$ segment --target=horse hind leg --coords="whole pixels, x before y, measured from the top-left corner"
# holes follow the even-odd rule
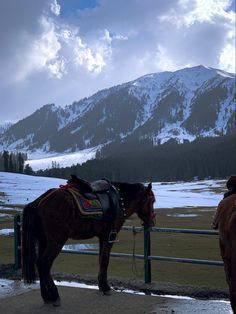
[[[37,261],[36,263],[39,277],[40,283],[40,285],[41,295],[45,303],[46,302],[50,299],[47,291],[45,283],[44,284],[43,268],[41,265],[42,262],[40,261],[42,260],[41,257],[46,249],[46,240],[42,238],[38,241],[38,256]]]
[[[37,264],[40,280],[41,295],[46,305],[47,304],[51,304],[55,306],[59,306],[60,304],[60,298],[57,287],[54,283],[50,273],[53,262],[60,252],[63,246],[66,241],[64,243],[59,245],[58,243],[50,242],[48,242],[42,254],[38,259]]]

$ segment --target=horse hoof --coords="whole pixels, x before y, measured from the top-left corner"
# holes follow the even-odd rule
[[[60,299],[58,299],[54,301],[48,300],[43,303],[46,305],[51,305],[55,307],[57,307],[61,305]]]
[[[109,296],[112,294],[111,291],[112,290],[108,290],[106,291],[102,291],[104,295]]]
[[[61,304],[60,300],[61,299],[57,300],[52,303],[54,307],[58,307],[62,305]]]

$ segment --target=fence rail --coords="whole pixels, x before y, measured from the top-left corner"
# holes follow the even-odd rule
[[[144,253],[142,254],[121,253],[111,252],[111,257],[128,258],[133,258],[140,259],[144,261],[144,279],[145,283],[151,283],[151,261],[163,261],[196,264],[201,265],[218,266],[222,266],[224,262],[216,260],[198,259],[185,258],[181,258],[166,256],[155,256],[151,255],[151,232],[164,233],[178,233],[189,234],[202,235],[217,236],[219,232],[211,230],[188,229],[170,228],[162,228],[154,227],[150,228],[144,227],[139,227],[123,226],[122,230],[128,231],[139,232],[143,232],[144,236]],[[20,214],[14,216],[15,255],[15,268],[17,269],[21,268],[21,227]],[[97,251],[73,250],[67,249],[63,249],[62,253],[72,254],[91,255],[97,255],[100,253]]]

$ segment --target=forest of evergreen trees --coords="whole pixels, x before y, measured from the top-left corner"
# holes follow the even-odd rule
[[[17,152],[15,153],[4,150],[3,152],[0,152],[0,171],[23,173],[24,173],[24,163],[27,158],[27,155],[23,153],[19,152]]]
[[[34,174],[42,176],[60,177],[67,179],[73,173],[86,180],[91,181],[104,177],[114,181],[138,182],[143,181],[169,181],[186,180],[212,178],[226,178],[232,174],[236,174],[236,151],[235,134],[214,138],[199,138],[192,142],[185,142],[179,145],[174,139],[162,145],[154,146],[151,140],[146,140],[141,141],[131,140],[124,142],[119,141],[105,147],[97,153],[96,159],[88,161],[81,165],[74,165],[71,167],[61,168],[57,165],[50,169],[38,171]]]
[[[34,172],[28,164],[24,165],[28,155],[19,152],[15,153],[4,151],[0,153],[0,171],[17,172],[32,175],[65,178],[69,178],[71,173],[90,181],[105,177],[113,181],[139,182],[148,181],[171,181],[200,179],[211,178],[225,178],[236,173],[236,149],[235,134],[225,136],[212,138],[198,138],[192,142],[185,141],[183,144],[178,144],[175,140],[171,140],[162,145],[154,146],[152,141],[148,139],[140,141],[135,140],[123,141],[120,140],[104,147],[96,153],[96,159],[90,160],[81,165],[77,164],[70,167],[62,168],[58,163],[54,162],[51,168]]]

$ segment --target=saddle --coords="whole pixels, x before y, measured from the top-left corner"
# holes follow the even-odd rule
[[[79,178],[75,175],[71,175],[71,178],[67,181],[67,185],[59,187],[66,189],[73,197],[80,211],[81,216],[84,218],[94,218],[98,220],[101,220],[110,222],[114,222],[118,216],[120,211],[120,198],[119,193],[115,187],[107,179],[103,179],[95,181],[91,183]]]

